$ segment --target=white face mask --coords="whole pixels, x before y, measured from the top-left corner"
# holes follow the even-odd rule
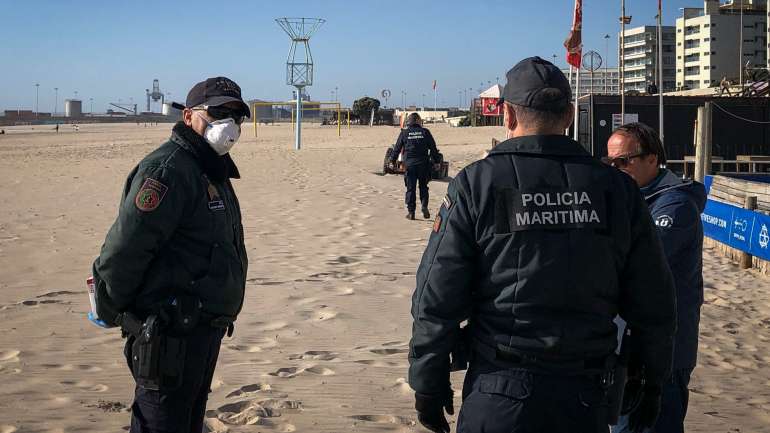
[[[240,137],[240,126],[236,124],[234,119],[230,118],[223,119],[210,122],[206,119],[202,115],[198,114],[208,125],[204,134],[205,139],[216,153],[221,156],[229,152]]]

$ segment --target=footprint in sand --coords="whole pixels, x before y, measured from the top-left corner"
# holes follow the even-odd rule
[[[324,367],[318,366],[314,366],[306,369],[304,370],[306,371],[313,374],[325,376],[333,375],[335,374],[334,370]]]
[[[389,355],[402,353],[406,353],[410,350],[406,348],[384,348],[382,349],[370,349],[370,352],[380,355]]]
[[[340,288],[336,290],[336,294],[340,296],[349,296],[354,294],[355,292],[354,288],[345,287],[344,288]]]
[[[35,298],[56,297],[70,295],[79,295],[80,293],[72,291],[64,290],[60,290],[62,291],[56,291],[50,292],[40,295],[39,295]]]
[[[110,388],[106,385],[102,384],[94,384],[90,382],[86,381],[61,381],[60,384],[74,386],[82,390],[92,392],[97,392],[99,393],[107,391]]]
[[[377,360],[356,360],[355,363],[372,366],[375,367],[394,367],[396,366],[403,365],[396,362],[385,361]]]
[[[330,309],[326,305],[322,305],[317,308],[313,310],[306,311],[302,311],[298,312],[299,315],[309,320],[320,322],[329,320],[333,319],[337,317],[339,313],[335,311]]]
[[[293,295],[288,297],[288,301],[293,301],[295,305],[300,306],[306,305],[317,302],[320,299],[313,297],[305,297]]]
[[[326,351],[308,351],[302,354],[294,354],[289,356],[288,360],[314,360],[329,361],[337,359],[337,354],[332,352]]]
[[[19,304],[25,306],[35,306],[41,304],[55,304],[62,303],[62,301],[50,299],[51,300],[44,300],[40,301],[32,300],[25,300],[20,302]]]
[[[257,322],[253,323],[253,331],[273,331],[282,329],[288,326],[287,322],[279,321],[273,322]]]
[[[249,394],[257,393],[263,391],[268,391],[272,390],[271,384],[266,383],[259,383],[255,384],[246,385],[226,395],[226,398],[237,397]]]
[[[269,375],[284,378],[292,378],[306,372],[312,374],[325,376],[334,375],[335,371],[325,367],[319,366],[311,366],[306,368],[296,367],[286,367],[280,368],[274,372],[268,373]]]
[[[416,425],[415,421],[409,418],[401,416],[391,415],[354,415],[349,418],[361,421],[371,422],[381,424],[387,424],[405,426],[414,426]]]
[[[0,350],[0,362],[18,362],[19,360],[18,356],[22,353],[18,350],[14,349],[9,349],[11,350]]]
[[[87,372],[97,372],[103,369],[100,367],[88,365],[61,364],[42,364],[41,367],[48,369],[52,369],[64,371],[72,371],[77,370]]]
[[[282,410],[292,410],[297,411],[302,409],[302,402],[292,400],[270,399],[259,400],[248,400],[227,404],[220,407],[214,411],[209,411],[208,415],[215,415],[217,419],[226,424],[233,425],[271,425],[267,419],[274,418],[282,416]],[[281,424],[287,427],[289,426],[294,427],[289,424]]]
[[[228,345],[227,347],[228,349],[240,352],[252,353],[261,352],[262,348],[258,346],[254,345]]]

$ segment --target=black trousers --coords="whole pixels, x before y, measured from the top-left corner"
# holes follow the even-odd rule
[[[606,414],[603,404],[605,393],[600,385],[598,376],[561,376],[538,373],[522,369],[500,369],[482,360],[474,359],[467,373],[463,389],[463,402],[458,418],[457,433],[464,433],[601,433],[607,433]]]
[[[406,186],[405,202],[408,212],[414,213],[416,208],[416,190],[419,183],[420,200],[422,209],[427,209],[429,201],[429,190],[428,185],[430,178],[430,164],[419,164],[407,167],[404,178]]]
[[[199,326],[186,336],[186,354],[181,387],[172,391],[152,391],[136,386],[131,419],[130,433],[200,433],[202,429],[207,400],[222,340],[225,330],[206,326]],[[130,352],[135,337],[129,337],[124,351],[126,355],[129,368],[132,372]]]

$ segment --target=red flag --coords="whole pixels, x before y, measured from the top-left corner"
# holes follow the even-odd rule
[[[581,64],[582,50],[582,0],[575,0],[575,7],[572,27],[567,39],[565,40],[564,45],[567,51],[567,63],[579,69]]]

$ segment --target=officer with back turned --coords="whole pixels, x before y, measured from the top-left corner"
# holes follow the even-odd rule
[[[406,190],[405,199],[408,212],[405,218],[415,220],[416,200],[416,191],[419,183],[421,210],[424,218],[431,218],[428,207],[429,199],[429,190],[428,186],[431,176],[431,162],[438,158],[438,151],[433,137],[429,130],[421,125],[422,121],[418,113],[411,113],[406,120],[407,127],[400,133],[391,156],[393,164],[403,149],[405,151],[404,164],[406,168],[405,177]]]
[[[608,432],[608,401],[617,369],[617,329],[613,319],[620,313],[632,328],[646,365],[645,376],[650,390],[631,416],[639,426],[653,425],[660,404],[659,385],[670,375],[676,316],[673,281],[647,208],[632,178],[600,162],[562,133],[573,121],[570,85],[560,69],[538,57],[522,60],[508,72],[502,100],[508,139],[494,148],[487,157],[464,168],[449,185],[417,273],[417,284],[412,303],[413,329],[409,357],[409,383],[414,390],[419,421],[433,432],[450,432],[444,412],[453,414],[453,393],[449,379],[450,353],[463,343],[470,347],[470,362],[463,387],[463,401],[458,420],[457,432]]]
[[[240,125],[250,110],[242,100],[240,86],[226,77],[215,77],[196,84],[188,93],[182,120],[173,127],[171,138],[144,158],[129,175],[124,188],[117,217],[93,266],[96,289],[96,308],[99,318],[107,324],[120,326],[127,339],[124,353],[136,384],[130,427],[131,433],[180,432],[201,433],[208,394],[223,336],[232,333],[234,321],[242,308],[248,260],[246,254],[240,208],[230,179],[241,177],[228,152],[240,137]]]

